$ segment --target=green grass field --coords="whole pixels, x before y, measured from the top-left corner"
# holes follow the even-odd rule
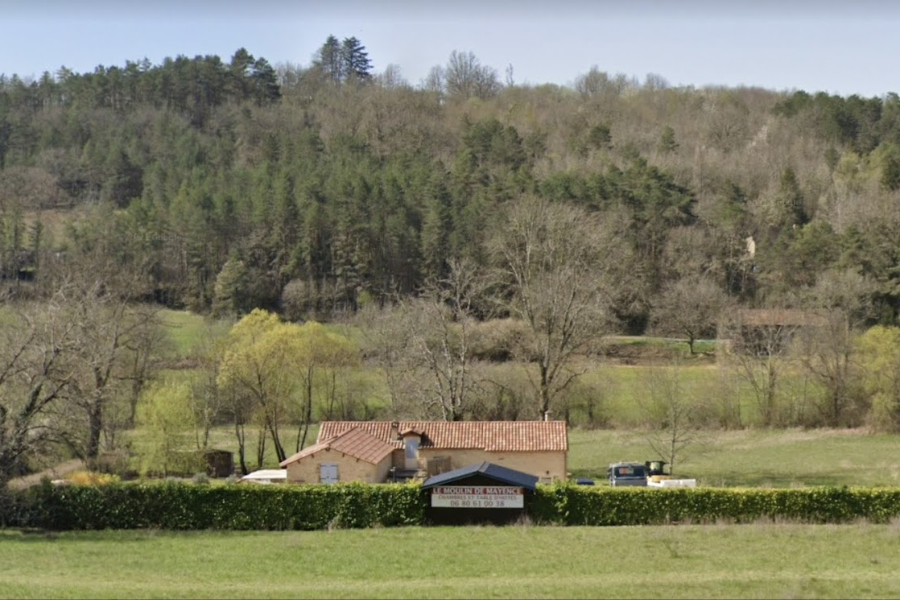
[[[233,323],[225,320],[212,320],[188,311],[182,311],[167,309],[161,309],[160,318],[168,334],[172,353],[175,357],[182,358],[189,356],[192,350],[206,338],[213,338],[226,335]]]
[[[676,475],[698,479],[698,484],[719,487],[800,487],[824,485],[871,486],[900,486],[900,456],[897,452],[898,436],[886,434],[871,435],[861,430],[817,430],[748,430],[725,432],[711,432],[703,444],[691,449],[684,464],[676,468]],[[610,463],[625,460],[646,461],[654,458],[643,432],[606,430],[599,431],[569,430],[569,470],[577,477],[592,477],[604,480],[606,468]]]
[[[0,532],[0,596],[7,598],[648,598],[895,598],[900,596],[900,578],[895,571],[900,558],[900,528],[897,524],[826,526],[782,524],[599,528],[529,527],[411,528],[309,532],[84,532],[53,535]]]

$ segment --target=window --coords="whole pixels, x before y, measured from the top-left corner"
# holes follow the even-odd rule
[[[405,442],[405,467],[408,469],[417,469],[419,441],[417,438],[407,438],[403,441]]]
[[[338,464],[336,463],[322,463],[320,466],[320,483],[329,484],[337,483],[339,481]]]
[[[625,466],[621,467],[616,467],[616,476],[635,477],[645,477],[644,468],[639,466]]]

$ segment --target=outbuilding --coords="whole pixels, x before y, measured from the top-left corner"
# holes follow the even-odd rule
[[[498,524],[514,523],[527,516],[529,505],[539,480],[536,476],[487,462],[482,462],[428,478],[423,484],[422,491],[429,496],[426,511],[426,522],[435,525],[459,525],[483,523]]]

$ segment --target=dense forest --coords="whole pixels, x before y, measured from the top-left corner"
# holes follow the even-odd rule
[[[466,259],[479,268],[489,266],[488,242],[524,196],[579,206],[618,228],[621,251],[613,258],[628,277],[618,280],[614,308],[623,332],[644,333],[653,322],[653,311],[680,282],[713,287],[744,306],[787,306],[799,303],[798,293],[829,274],[855,272],[870,285],[868,322],[895,323],[900,303],[900,97],[862,98],[744,88],[675,88],[657,75],[640,81],[591,68],[570,87],[516,84],[511,66],[504,77],[469,53],[455,52],[418,85],[409,85],[395,65],[375,74],[361,41],[331,36],[310,65],[273,65],[241,48],[226,61],[216,56],[177,57],[156,65],[144,60],[78,74],[64,68],[35,80],[0,77],[0,271],[7,285],[20,295],[39,294],[45,272],[87,248],[103,253],[122,269],[146,273],[142,295],[166,306],[243,313],[257,307],[326,320],[334,313],[417,293],[428,279],[445,275],[452,259]]]

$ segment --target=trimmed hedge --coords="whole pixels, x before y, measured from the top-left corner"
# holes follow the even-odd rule
[[[20,501],[30,506],[30,511],[19,510],[20,526],[54,530],[154,528],[176,530],[316,530],[330,527],[357,528],[422,524],[424,520],[425,500],[418,485],[371,485],[354,483],[326,486],[260,486],[250,485],[204,486],[179,483],[118,484],[99,487],[77,486],[55,487],[47,484],[29,490]]]
[[[0,491],[0,526],[41,528],[51,530],[156,528],[174,530],[319,530],[331,527],[350,528],[386,527],[424,524],[428,498],[417,484],[365,484],[258,486],[250,485],[204,486],[176,483],[54,487],[49,482],[25,492]],[[900,488],[721,489],[713,488],[678,489],[616,488],[593,488],[567,484],[541,485],[527,501],[529,515],[537,524],[612,526],[726,522],[743,523],[769,519],[812,523],[844,523],[858,520],[885,523],[900,516]]]
[[[541,487],[531,506],[531,516],[536,522],[566,525],[654,525],[684,522],[699,523],[727,522],[744,523],[765,519],[817,523],[845,523],[862,519],[877,523],[885,523],[900,516],[900,488],[864,488],[830,487],[799,489],[678,488],[674,489],[627,488],[596,488],[559,484]]]

